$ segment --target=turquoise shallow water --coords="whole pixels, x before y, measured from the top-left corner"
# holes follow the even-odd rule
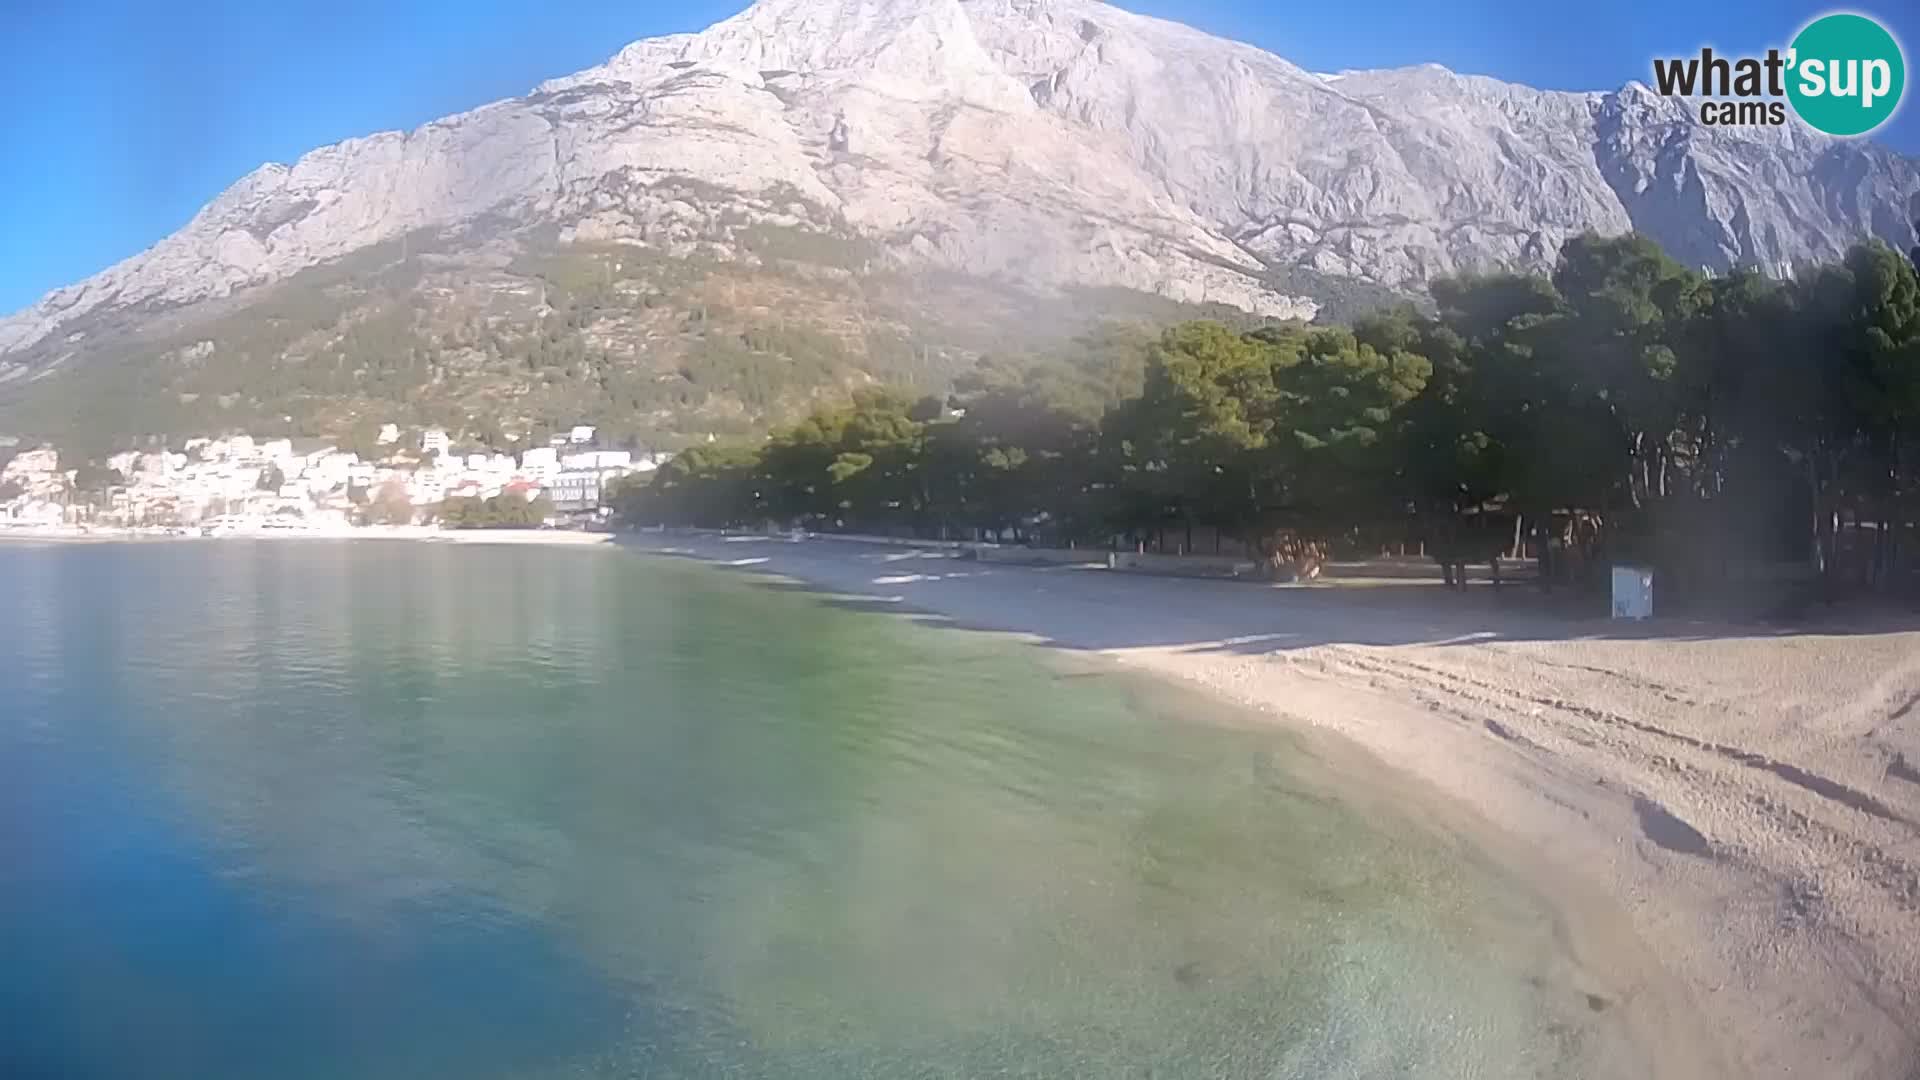
[[[1194,699],[998,638],[839,609],[826,600],[710,569],[600,550],[454,549],[399,543],[224,543],[0,549],[0,1075],[11,1077],[1515,1077],[1599,1075],[1623,1038],[1588,998],[1544,907],[1467,853],[1388,813],[1327,795],[1310,752],[1277,733],[1225,723]]]

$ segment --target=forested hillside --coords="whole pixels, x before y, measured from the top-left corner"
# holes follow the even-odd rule
[[[350,438],[385,422],[446,427],[458,440],[499,447],[585,422],[616,442],[668,450],[712,437],[755,435],[863,386],[890,386],[906,392],[941,392],[983,357],[1049,349],[1107,323],[1146,327],[1204,315],[1245,323],[1251,318],[1231,309],[1188,305],[1125,290],[1076,290],[1043,296],[971,277],[895,266],[850,234],[740,221],[681,246],[564,242],[551,230],[421,232],[308,271],[254,294],[121,322],[99,319],[0,368],[0,434],[54,443],[82,457],[224,431]]]

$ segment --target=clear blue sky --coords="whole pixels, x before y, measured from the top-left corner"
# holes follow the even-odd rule
[[[290,161],[312,147],[379,130],[403,128],[524,91],[540,81],[598,63],[635,38],[699,29],[744,7],[746,0],[388,0],[235,0],[221,1],[0,0],[0,314],[24,306],[49,289],[76,281],[146,247],[186,222],[205,201],[264,161]],[[1122,6],[1260,45],[1315,71],[1429,63],[1555,89],[1608,89],[1648,74],[1653,55],[1684,55],[1707,43],[1728,52],[1750,52],[1781,43],[1827,5],[1759,0],[1636,0],[1583,4],[1518,0],[1346,0],[1297,4],[1268,0],[1123,0]],[[1881,18],[1905,43],[1910,62],[1920,59],[1920,11],[1911,0],[1873,0],[1853,8]],[[1910,102],[1878,139],[1920,156],[1920,107]]]

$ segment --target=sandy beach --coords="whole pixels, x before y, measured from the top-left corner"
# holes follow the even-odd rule
[[[645,536],[622,539],[632,550],[687,556],[800,581],[874,609],[927,613],[960,626],[1019,634],[1045,645],[1099,654],[1271,715],[1279,723],[1332,732],[1442,799],[1485,844],[1530,865],[1592,961],[1626,983],[1617,1004],[1648,1037],[1686,1045],[1673,1075],[1909,1079],[1920,1076],[1920,631],[1916,619],[1775,627],[1667,621],[1630,624],[1544,613],[1517,593],[1478,588],[1461,595],[1414,582],[1386,588],[1282,587],[1144,577],[1080,568],[989,565],[934,551],[819,540]]]

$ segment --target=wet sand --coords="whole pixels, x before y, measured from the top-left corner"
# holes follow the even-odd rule
[[[929,613],[962,626],[1016,633],[1050,646],[1095,653],[1211,692],[1297,727],[1333,732],[1433,795],[1433,821],[1521,872],[1565,913],[1570,947],[1612,987],[1593,1007],[1619,1009],[1642,1038],[1659,1043],[1662,1075],[1913,1079],[1920,1064],[1920,632],[1915,621],[1759,627],[1656,620],[1642,625],[1543,614],[1522,600],[1482,588],[1460,596],[1420,582],[1369,588],[1267,586],[1143,577],[1081,568],[1027,568],[962,561],[952,553],[820,540],[646,536],[622,539],[624,546],[790,577],[873,609]]]

